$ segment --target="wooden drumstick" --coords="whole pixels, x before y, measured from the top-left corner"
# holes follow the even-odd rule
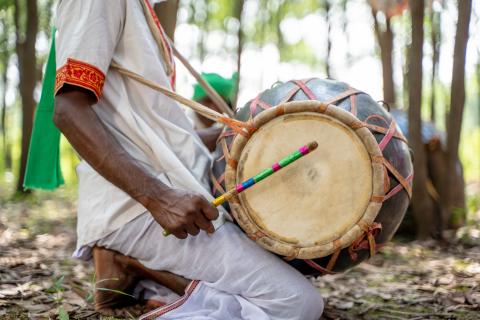
[[[281,169],[289,165],[297,160],[313,151],[318,147],[318,143],[315,141],[303,146],[294,152],[279,161],[275,163],[270,167],[263,170],[252,178],[250,178],[239,184],[234,188],[230,190],[218,197],[213,200],[211,204],[217,207],[225,202],[259,182],[270,176]],[[170,234],[166,229],[163,233],[164,236],[168,236]]]

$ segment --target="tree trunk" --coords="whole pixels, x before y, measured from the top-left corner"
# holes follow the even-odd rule
[[[170,39],[174,40],[174,35],[176,26],[177,18],[177,14],[179,6],[179,0],[166,0],[168,1],[161,2],[155,5],[154,9],[159,20],[160,21],[165,32]]]
[[[402,50],[404,51],[402,55],[404,60],[402,62],[402,80],[403,78],[402,85],[402,102],[404,107],[408,109],[409,101],[409,93],[408,72],[409,62],[410,56],[411,44],[407,43],[404,44],[405,48]]]
[[[237,79],[236,90],[234,98],[231,105],[235,108],[237,103],[240,87],[241,71],[241,61],[243,50],[244,41],[243,24],[243,9],[245,0],[236,0],[235,4],[234,17],[237,19],[238,23],[237,40],[238,38],[237,53]]]
[[[441,13],[434,13],[433,4],[430,12],[431,32],[432,59],[431,89],[430,112],[430,118],[431,122],[435,123],[436,119],[435,105],[436,103],[435,89],[436,77],[438,70],[439,61],[440,57],[441,35]]]
[[[394,106],[396,102],[395,92],[393,64],[393,33],[391,27],[391,18],[387,17],[386,20],[386,28],[383,34],[383,45],[384,49],[382,51],[382,69],[383,79],[384,101],[390,105]]]
[[[323,0],[326,2],[324,3],[325,9],[327,28],[327,48],[325,60],[325,66],[327,78],[332,79],[331,66],[331,49],[332,45],[331,36],[331,21],[330,17],[331,11],[331,5],[330,0]]]
[[[0,51],[1,54],[0,59],[2,73],[0,78],[1,78],[2,93],[1,97],[0,118],[0,124],[2,139],[2,145],[5,169],[11,169],[12,165],[10,149],[10,143],[8,139],[8,135],[6,126],[7,108],[6,97],[8,85],[8,68],[11,54],[10,50],[9,39],[10,31],[9,22],[5,16],[0,21],[1,26],[3,33],[0,40],[2,47]]]
[[[414,153],[414,169],[413,194],[411,207],[417,228],[417,237],[421,239],[427,238],[433,235],[433,203],[427,192],[427,160],[421,134],[422,125],[421,120],[422,86],[422,63],[424,34],[423,25],[425,4],[424,0],[410,1],[412,26],[412,42],[410,52],[408,74],[409,86],[409,108],[408,112],[409,120],[409,141]]]
[[[205,18],[203,22],[203,28],[201,28],[200,33],[200,37],[198,45],[199,47],[199,55],[200,61],[202,64],[208,54],[207,50],[206,45],[207,36],[209,32],[210,26],[210,20],[209,1],[211,0],[203,0],[205,4]]]
[[[465,200],[463,187],[463,183],[456,181],[459,174],[459,158],[458,151],[460,139],[463,113],[465,101],[465,68],[466,52],[469,35],[469,27],[472,3],[471,0],[458,1],[458,17],[453,58],[450,109],[447,120],[447,167],[445,171],[445,181],[446,193],[444,196],[446,209],[451,213],[456,209],[461,209],[465,210]],[[444,221],[444,227],[447,226],[448,221]]]
[[[11,169],[12,165],[12,162],[10,150],[10,144],[7,131],[6,124],[6,110],[7,106],[6,99],[6,93],[8,85],[8,79],[7,75],[8,67],[8,59],[6,59],[1,61],[5,64],[4,65],[2,71],[1,79],[2,83],[3,91],[2,90],[1,109],[0,118],[1,124],[0,124],[2,132],[2,144],[4,156],[4,161],[5,169]]]
[[[374,27],[375,33],[380,49],[382,66],[383,86],[383,99],[388,105],[394,106],[396,102],[394,78],[393,75],[393,32],[391,28],[391,18],[385,15],[386,22],[385,25],[385,30],[382,29],[378,21],[377,15],[377,11],[372,7],[372,15],[374,22]]]
[[[36,0],[30,0],[26,1],[26,28],[24,37],[21,35],[20,18],[20,13],[21,7],[18,0],[15,0],[15,16],[16,38],[16,49],[18,61],[19,79],[19,88],[22,104],[22,131],[21,154],[20,165],[17,184],[17,192],[25,192],[23,189],[23,183],[25,172],[29,146],[33,124],[33,119],[35,106],[34,91],[36,83],[36,54],[35,47],[38,28],[38,9]]]
[[[352,55],[350,51],[349,45],[350,43],[350,35],[348,31],[348,23],[347,6],[348,0],[343,0],[341,1],[342,15],[342,31],[345,36],[347,44],[346,60],[346,64],[349,69],[352,64],[353,60]]]

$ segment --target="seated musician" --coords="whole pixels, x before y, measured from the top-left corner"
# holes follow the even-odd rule
[[[307,279],[281,259],[258,246],[228,219],[228,213],[211,205],[212,196],[209,191],[210,153],[179,105],[163,95],[121,74],[109,66],[114,62],[160,85],[173,87],[175,75],[173,60],[166,41],[155,41],[148,26],[142,0],[61,0],[58,6],[56,24],[58,30],[56,46],[57,73],[55,108],[55,123],[83,159],[77,170],[79,181],[77,258],[94,259],[97,286],[131,294],[137,281],[147,278],[163,283],[179,293],[183,287],[160,272],[166,271],[187,279],[194,279],[186,289],[185,297],[174,304],[150,313],[150,318],[188,319],[319,319],[323,309],[322,297]],[[96,309],[124,307],[123,295],[98,290],[95,295]],[[169,237],[162,235],[164,229],[172,233]]]

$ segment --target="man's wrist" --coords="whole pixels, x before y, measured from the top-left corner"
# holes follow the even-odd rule
[[[161,183],[158,179],[152,176],[146,176],[136,189],[131,196],[138,202],[148,209],[152,201],[159,201],[162,197],[162,189],[167,187]]]

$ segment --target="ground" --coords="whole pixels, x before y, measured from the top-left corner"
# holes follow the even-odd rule
[[[323,319],[480,319],[480,261],[479,230],[473,227],[465,231],[473,241],[460,241],[452,235],[450,243],[441,245],[436,242],[408,242],[396,240],[368,262],[341,274],[327,276],[311,280],[324,296],[326,303]],[[92,294],[95,286],[92,266],[70,258],[75,242],[75,205],[74,196],[58,192],[54,194],[41,194],[22,201],[0,201],[0,319],[120,319],[98,315],[92,308]],[[133,319],[139,314],[137,309],[127,309],[122,318]]]

